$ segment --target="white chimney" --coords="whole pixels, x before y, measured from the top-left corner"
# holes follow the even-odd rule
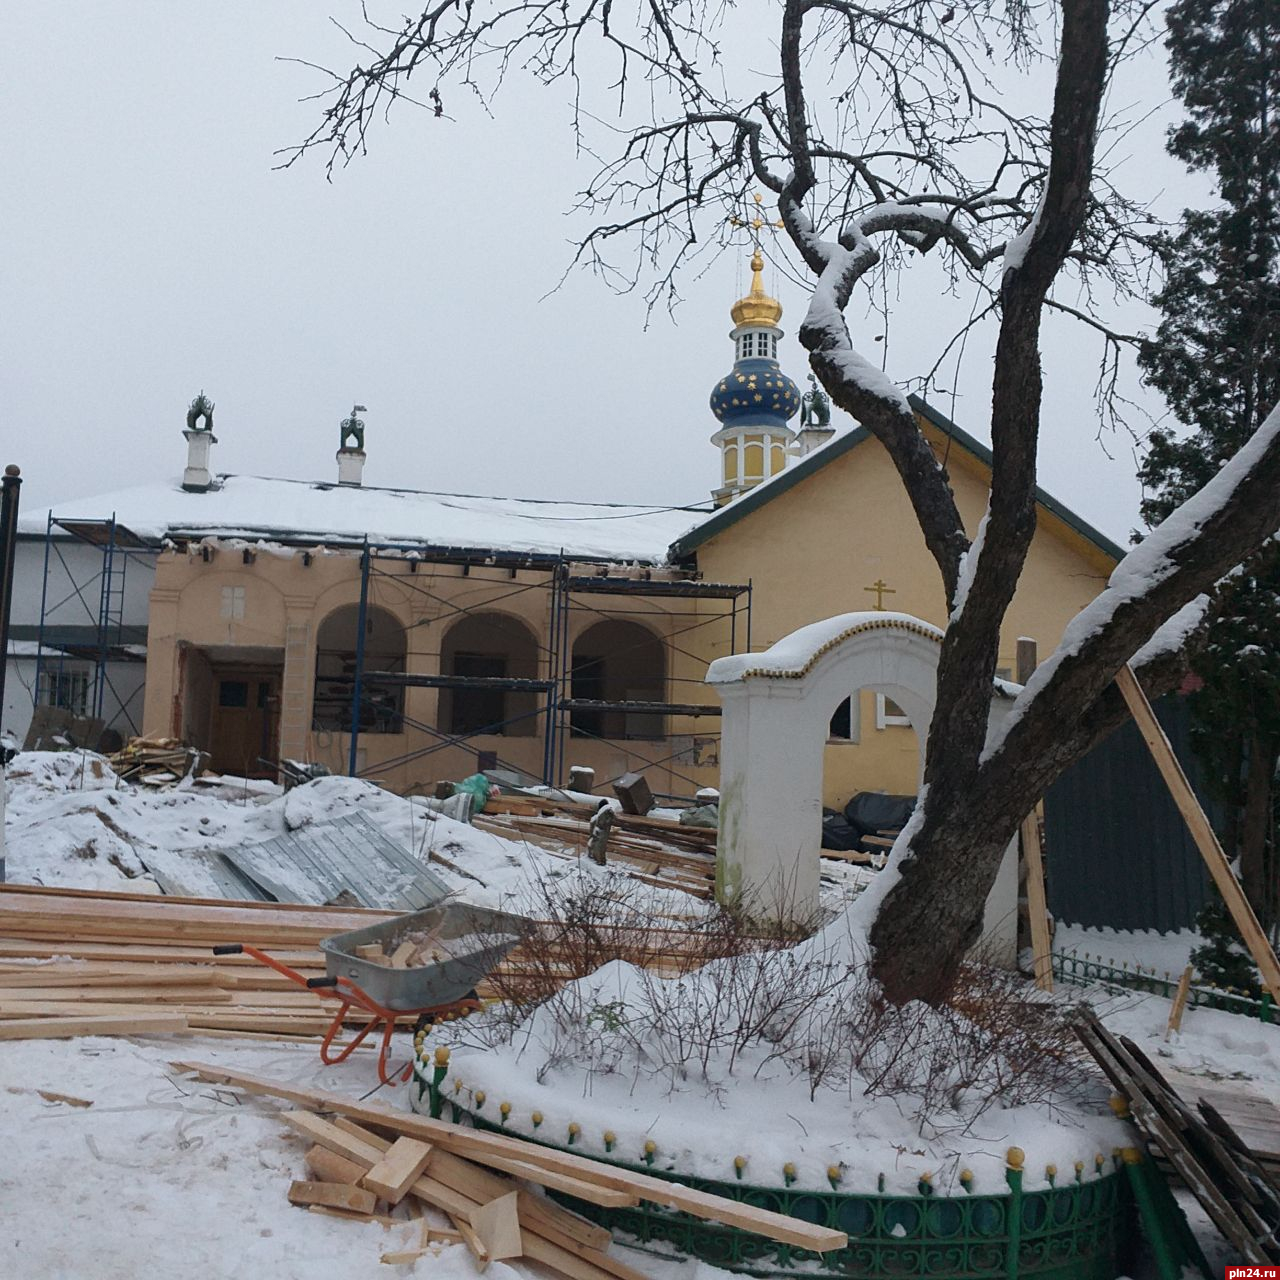
[[[338,466],[338,481],[340,485],[358,486],[362,484],[363,467],[367,456],[364,447],[364,422],[356,415],[367,411],[366,406],[353,405],[351,416],[341,422],[340,447],[336,455]]]
[[[187,465],[184,471],[182,488],[191,492],[205,492],[211,488],[213,479],[209,466],[211,445],[217,441],[212,432],[214,404],[202,392],[190,404],[187,415],[187,426],[183,433],[188,445]]]
[[[795,456],[802,457],[812,452],[826,443],[836,434],[835,428],[828,427],[814,427],[806,426],[801,428],[797,434],[796,441],[793,451]]]

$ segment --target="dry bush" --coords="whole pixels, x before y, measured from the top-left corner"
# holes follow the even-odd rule
[[[682,925],[655,922],[649,890],[623,878],[586,875],[533,885],[532,933],[510,966],[491,983],[505,1002],[502,1010],[467,1029],[469,1039],[491,1045],[513,1043],[532,1055],[538,1080],[563,1067],[580,1071],[586,1090],[594,1076],[628,1074],[634,1082],[660,1080],[670,1089],[696,1080],[714,1097],[728,1088],[736,1075],[784,1071],[807,1081],[811,1098],[829,1092],[868,1097],[893,1097],[913,1113],[922,1133],[965,1128],[991,1107],[1065,1103],[1087,1090],[1091,1077],[1080,1069],[1077,1043],[1071,1029],[1076,1007],[1043,995],[1016,974],[976,959],[964,968],[949,1003],[895,1005],[885,1000],[852,941],[834,928],[795,945],[793,937],[756,932],[739,912],[717,911]],[[636,967],[599,983],[575,982],[616,960]]]

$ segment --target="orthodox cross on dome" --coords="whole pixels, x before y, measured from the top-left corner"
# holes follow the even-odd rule
[[[747,226],[751,229],[753,247],[758,251],[760,247],[760,233],[766,226],[773,230],[784,228],[784,222],[780,219],[767,221],[761,216],[763,201],[763,196],[757,192],[752,194],[756,208],[752,216],[748,218],[740,217],[733,215],[728,220],[730,224],[735,227]]]
[[[873,585],[863,588],[865,592],[872,592],[876,594],[877,598],[874,608],[879,611],[884,611],[883,595],[888,594],[896,594],[896,590],[887,586],[882,579],[878,578]]]

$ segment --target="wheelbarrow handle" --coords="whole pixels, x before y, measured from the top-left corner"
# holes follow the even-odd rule
[[[215,956],[239,954],[243,953],[243,944],[225,944],[213,947],[212,951]]]
[[[306,979],[306,985],[307,989],[336,988],[338,985],[338,977],[323,976],[325,977],[315,977]]]

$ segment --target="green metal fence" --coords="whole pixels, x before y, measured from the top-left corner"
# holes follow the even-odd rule
[[[1167,973],[1162,976],[1141,966],[1129,966],[1086,953],[1052,952],[1051,957],[1054,976],[1064,983],[1080,986],[1100,985],[1128,990],[1147,992],[1173,999],[1178,983],[1178,976]],[[1229,989],[1193,984],[1189,989],[1187,1003],[1189,1008],[1204,1007],[1255,1018],[1267,1024],[1275,1021],[1276,1013],[1274,1002],[1269,993],[1264,993],[1260,999]]]
[[[1007,1193],[973,1194],[971,1177],[961,1176],[962,1193],[952,1197],[936,1193],[927,1178],[920,1181],[917,1196],[843,1190],[839,1169],[829,1170],[832,1190],[814,1190],[690,1176],[656,1167],[652,1148],[642,1164],[605,1156],[604,1163],[844,1231],[850,1239],[846,1248],[822,1255],[647,1203],[631,1208],[607,1209],[556,1193],[555,1198],[580,1214],[626,1235],[638,1248],[670,1246],[728,1270],[758,1276],[792,1276],[798,1272],[815,1280],[893,1280],[900,1277],[935,1277],[947,1280],[1112,1280],[1123,1271],[1134,1236],[1132,1191],[1118,1155],[1097,1156],[1092,1169],[1080,1165],[1062,1178],[1051,1166],[1046,1172],[1050,1186],[1025,1192],[1021,1150],[1010,1148],[1006,1171]],[[417,1109],[496,1132],[504,1131],[511,1107],[446,1088],[447,1052],[431,1061],[418,1060],[413,1090]],[[579,1133],[569,1133],[566,1144],[538,1142],[554,1149],[571,1149]]]

